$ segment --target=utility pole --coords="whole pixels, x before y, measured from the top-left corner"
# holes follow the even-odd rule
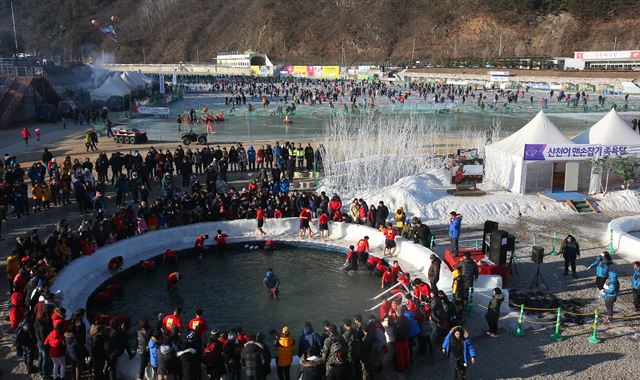
[[[17,56],[19,52],[18,47],[18,43],[16,29],[15,19],[14,12],[13,1],[10,2],[13,28],[14,39],[15,45],[15,54],[17,58]]]
[[[617,36],[614,36],[614,40],[613,51],[616,51],[617,45]]]
[[[341,45],[341,66],[346,66],[346,60],[344,46],[344,42],[342,42]]]
[[[146,64],[146,57],[145,48],[143,45],[142,49],[143,57],[143,64]]]
[[[413,36],[412,51],[411,55],[411,59],[410,66],[412,66],[414,62],[415,45],[416,39],[416,35],[414,32]]]
[[[84,55],[83,48],[81,45],[80,49],[81,55],[81,63],[84,63]]]
[[[498,56],[499,57],[501,57],[502,51],[502,39],[503,35],[501,31],[499,41]]]
[[[286,42],[284,38],[283,39],[283,64],[286,64]]]
[[[199,49],[200,48],[196,47],[196,63],[199,63]]]

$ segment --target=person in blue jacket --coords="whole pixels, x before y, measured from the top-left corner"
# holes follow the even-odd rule
[[[419,324],[415,318],[415,312],[410,310],[406,310],[403,314],[408,319],[409,323],[409,334],[410,350],[412,350],[416,343],[418,336],[420,335],[421,329]]]
[[[633,262],[634,268],[631,285],[632,284],[633,297],[635,309],[636,312],[640,312],[640,261]]]
[[[280,283],[278,277],[276,276],[271,268],[268,268],[264,277],[263,282],[268,291],[269,296],[277,300],[279,293],[279,287]]]
[[[586,270],[593,268],[591,267],[596,267],[596,286],[601,293],[608,276],[609,270],[610,265],[612,264],[612,260],[610,255],[607,251],[603,251]]]
[[[249,146],[249,148],[247,151],[248,164],[250,172],[255,170],[256,155],[256,152],[253,146]]]
[[[458,241],[460,234],[461,229],[462,215],[458,214],[453,210],[450,214],[451,218],[450,219],[449,230],[450,244],[451,256],[458,256]]]
[[[464,379],[466,374],[466,370],[469,365],[475,364],[476,352],[468,333],[462,326],[457,326],[452,328],[444,340],[442,346],[442,352],[448,360],[450,367],[452,370],[452,379]]]
[[[608,274],[608,285],[604,293],[604,297],[606,309],[607,316],[604,323],[610,323],[611,319],[613,316],[613,308],[619,292],[620,285],[618,280],[618,276],[616,272],[610,271]]]
[[[160,344],[158,337],[152,336],[148,343],[149,355],[149,364],[151,365],[153,373],[152,378],[155,379],[157,378],[158,358],[158,351]]]

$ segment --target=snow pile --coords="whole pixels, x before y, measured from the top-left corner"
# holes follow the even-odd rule
[[[637,192],[632,190],[622,190],[608,193],[604,196],[601,195],[593,197],[598,200],[597,204],[601,211],[606,212],[640,212],[640,198]]]
[[[353,192],[343,197],[343,202],[347,202],[354,197],[363,198],[369,205],[377,205],[379,201],[383,201],[393,213],[398,207],[403,207],[408,216],[418,216],[429,222],[437,224],[448,223],[450,211],[455,211],[462,214],[466,223],[479,224],[489,219],[504,223],[515,223],[520,216],[539,218],[547,218],[551,216],[560,217],[575,213],[565,203],[557,202],[551,202],[533,195],[517,194],[498,189],[493,183],[481,184],[480,188],[488,193],[484,196],[472,197],[460,197],[447,194],[447,190],[453,188],[449,183],[449,171],[442,169],[432,169],[423,174],[405,177],[393,184],[378,191],[370,191],[357,193]],[[324,189],[330,194],[329,189]]]

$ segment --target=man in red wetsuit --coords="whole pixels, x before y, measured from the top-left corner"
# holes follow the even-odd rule
[[[399,273],[403,272],[401,266],[400,268],[399,264],[397,260],[394,260],[390,269],[391,269],[392,276],[395,282],[398,279]]]
[[[263,229],[264,224],[266,217],[266,216],[262,207],[257,207],[256,212],[257,229],[260,234],[261,237],[265,237],[266,233]]]
[[[202,234],[204,235],[199,235],[196,239],[194,246],[195,251],[198,255],[200,259],[202,256],[205,250],[206,250],[205,243],[209,236],[206,234]]]
[[[166,332],[171,332],[171,329],[174,327],[178,328],[179,330],[182,329],[182,324],[180,316],[182,309],[181,307],[176,307],[173,313],[168,315],[164,317],[162,321],[162,325]]]
[[[224,252],[224,249],[226,245],[226,239],[228,235],[223,233],[222,230],[218,229],[216,235],[213,239],[217,242],[216,243],[217,252],[221,253]]]
[[[393,279],[391,273],[389,269],[385,267],[385,271],[382,273],[381,282],[381,288],[383,289],[389,287],[393,283]]]
[[[307,231],[309,232],[309,237],[314,239],[314,235],[311,230],[310,225],[312,214],[309,208],[303,207],[299,217],[300,227],[300,233],[299,235],[300,239],[304,239]]]
[[[358,269],[358,262],[356,253],[354,251],[354,247],[355,246],[351,245],[348,250],[346,260],[343,266],[347,272],[348,271],[352,270],[357,271]]]
[[[170,250],[172,249],[167,249],[163,256],[163,264],[166,265],[174,265],[176,264],[178,260],[178,256],[177,252]]]
[[[189,323],[189,329],[195,331],[198,336],[201,337],[203,333],[207,332],[208,330],[208,326],[207,322],[203,319],[202,318],[203,311],[201,309],[197,309],[195,313],[195,318],[192,319]]]
[[[388,223],[387,227],[383,231],[385,238],[385,242],[383,254],[385,256],[394,256],[396,249],[396,245],[395,238],[397,235],[397,231],[392,227],[392,223]]]
[[[359,240],[357,244],[356,251],[358,258],[361,263],[366,263],[368,260],[369,253],[371,253],[369,246],[369,238],[368,236],[364,236],[364,238]]]
[[[178,272],[172,272],[174,273],[170,273],[167,277],[167,288],[170,290],[176,289],[178,283],[180,279],[180,273]]]
[[[156,263],[152,260],[142,260],[140,263],[144,273],[148,273],[152,272],[155,268]]]
[[[324,242],[325,241],[328,240],[329,234],[329,227],[328,225],[330,221],[329,215],[325,212],[322,212],[318,217],[318,222],[319,226],[320,236]]]

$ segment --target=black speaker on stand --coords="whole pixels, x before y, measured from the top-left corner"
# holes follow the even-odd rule
[[[503,265],[507,263],[508,234],[508,232],[501,230],[494,230],[489,233],[489,247],[487,255],[492,262],[497,265]]]
[[[490,242],[489,239],[490,239],[489,234],[492,231],[497,230],[499,225],[498,222],[488,220],[484,222],[483,231],[483,241],[482,250],[483,254],[488,255]]]
[[[532,261],[537,264],[537,270],[531,284],[530,289],[539,287],[541,282],[548,290],[549,288],[540,271],[540,266],[543,262],[544,258],[544,247],[534,246],[532,248]]]

